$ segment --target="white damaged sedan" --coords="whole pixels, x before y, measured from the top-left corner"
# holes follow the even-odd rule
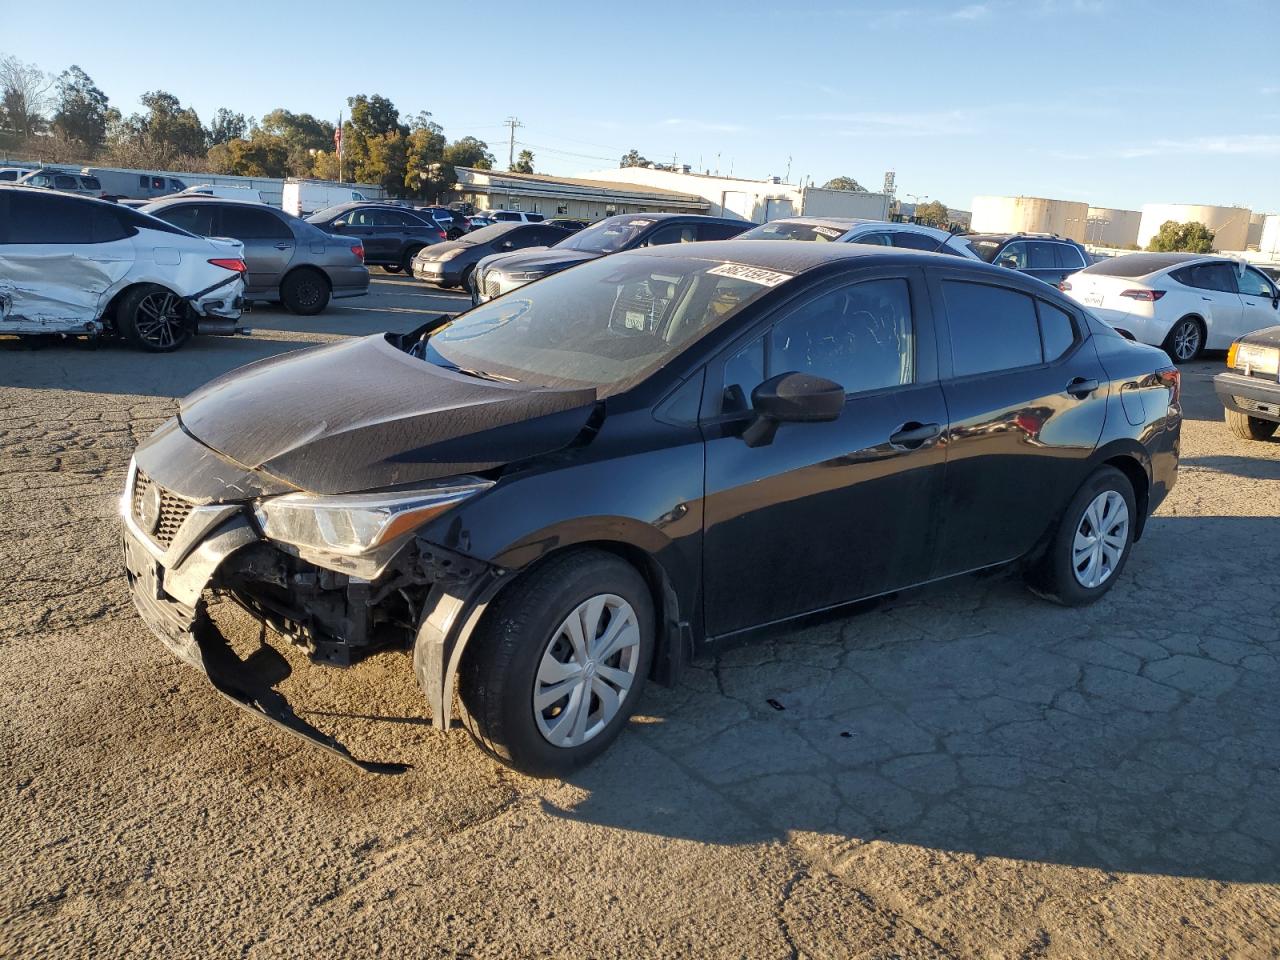
[[[195,333],[234,334],[243,306],[245,266],[242,244],[237,240],[200,237],[118,204],[32,188],[0,186],[0,334],[32,335],[53,334],[88,336],[116,335],[145,350],[164,352],[177,349]]]

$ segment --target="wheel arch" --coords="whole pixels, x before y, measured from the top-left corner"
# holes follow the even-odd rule
[[[131,293],[139,288],[156,287],[166,290],[176,296],[183,296],[169,286],[153,280],[135,280],[115,291],[107,300],[101,312],[101,319],[105,326],[114,332],[118,332],[115,315],[121,302]]]
[[[1114,467],[1124,474],[1132,486],[1138,516],[1134,525],[1134,543],[1140,539],[1144,529],[1148,514],[1151,481],[1147,470],[1131,453],[1121,453],[1104,460],[1100,465]]]
[[[648,587],[654,607],[657,631],[650,678],[668,685],[674,683],[682,666],[692,657],[692,632],[680,609],[680,600],[668,571],[656,555],[635,543],[616,539],[581,539],[557,544],[517,570],[496,566],[490,568],[489,576],[466,596],[448,588],[434,587],[427,600],[414,643],[413,659],[415,674],[429,702],[434,727],[445,730],[451,726],[453,689],[470,642],[487,617],[490,608],[514,583],[551,560],[572,552],[595,550],[616,556],[639,573]]]
[[[281,288],[291,277],[295,276],[300,272],[310,272],[319,275],[328,287],[331,295],[333,288],[333,282],[324,269],[312,263],[301,263],[292,266],[281,276],[280,283]]]

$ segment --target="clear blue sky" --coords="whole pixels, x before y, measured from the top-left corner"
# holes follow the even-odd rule
[[[55,72],[75,62],[88,72],[122,112],[133,112],[144,90],[168,89],[207,120],[221,105],[257,117],[278,106],[334,119],[351,93],[383,94],[406,115],[429,109],[451,139],[471,133],[487,141],[505,164],[505,116],[517,115],[525,125],[516,136],[534,151],[538,171],[569,175],[612,165],[625,150],[751,177],[811,175],[817,182],[845,173],[876,189],[886,169],[896,169],[900,196],[919,193],[967,209],[974,194],[1022,194],[1084,200],[1098,206],[1137,207],[1146,201],[1236,204],[1280,212],[1280,0],[873,0],[849,3],[662,0],[611,2],[337,3],[218,5],[60,2],[54,6],[4,1],[0,50]]]

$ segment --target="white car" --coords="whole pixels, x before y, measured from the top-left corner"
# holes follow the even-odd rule
[[[1059,288],[1119,332],[1139,342],[1162,347],[1176,363],[1194,360],[1205,349],[1226,350],[1236,338],[1280,322],[1280,294],[1275,283],[1254,266],[1222,256],[1180,253],[1136,253],[1098,262],[1066,278]]]
[[[177,349],[195,333],[233,334],[242,311],[245,270],[241,241],[199,237],[121,205],[47,190],[17,186],[0,186],[0,334],[118,335],[144,350],[163,352]]]
[[[887,246],[956,255],[968,259],[980,259],[965,240],[944,230],[918,224],[889,222],[849,218],[819,217],[795,217],[774,220],[753,228],[739,235],[738,239],[776,239],[821,242],[845,242]]]
[[[500,209],[483,211],[481,215],[494,223],[505,222],[513,222],[536,223],[545,220],[544,214]]]

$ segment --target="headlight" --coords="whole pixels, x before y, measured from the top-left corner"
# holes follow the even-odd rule
[[[539,271],[528,271],[508,274],[508,278],[517,281],[528,282],[541,279],[548,275],[547,272]]]
[[[462,248],[453,248],[434,257],[437,262],[444,262],[455,258],[464,252]]]
[[[1231,344],[1228,354],[1227,367],[1243,370],[1247,375],[1259,374],[1275,376],[1280,370],[1280,349],[1257,344],[1236,341]]]
[[[382,494],[360,494],[325,496],[297,493],[262,499],[255,507],[255,515],[265,536],[269,539],[296,547],[300,554],[324,566],[363,576],[375,575],[387,558],[379,549],[491,486],[493,481],[463,475],[423,489]],[[373,565],[358,561],[371,555],[377,559]]]

